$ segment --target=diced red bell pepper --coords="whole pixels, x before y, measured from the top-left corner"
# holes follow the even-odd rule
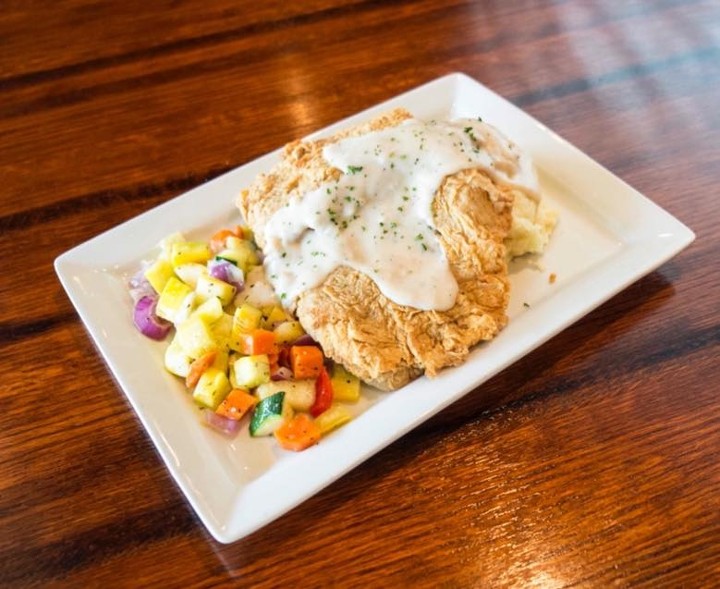
[[[315,388],[316,394],[315,401],[310,410],[311,416],[316,417],[331,407],[333,399],[333,393],[332,384],[327,371],[323,366],[315,383]]]

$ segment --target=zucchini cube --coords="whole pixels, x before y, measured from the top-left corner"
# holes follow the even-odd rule
[[[316,399],[315,380],[304,380],[294,381],[286,380],[284,381],[271,381],[257,387],[255,393],[261,400],[271,396],[279,392],[285,392],[285,400],[295,411],[309,412]]]
[[[284,422],[292,417],[293,413],[292,409],[286,400],[284,392],[279,392],[262,400],[255,408],[250,425],[250,434],[253,437],[266,436],[272,435]]]
[[[245,388],[249,389],[254,388],[262,384],[270,382],[270,369],[268,355],[264,355],[243,356],[234,361],[232,366],[233,370],[233,386],[240,388]]]
[[[226,242],[228,247],[217,254],[217,257],[230,261],[241,268],[246,275],[252,267],[259,265],[259,259],[254,246],[251,242],[237,238],[229,237]]]

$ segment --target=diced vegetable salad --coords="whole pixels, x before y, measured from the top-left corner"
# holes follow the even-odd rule
[[[252,437],[273,435],[282,448],[300,451],[318,442],[320,438],[350,420],[351,416],[344,404],[358,402],[361,382],[340,365],[334,364],[325,357],[319,345],[306,334],[299,322],[284,309],[263,279],[261,257],[248,227],[220,230],[208,241],[187,241],[181,234],[174,234],[161,241],[158,256],[130,281],[130,292],[135,302],[133,322],[143,334],[153,339],[163,340],[172,335],[164,357],[165,369],[182,379],[201,411],[206,424],[228,435],[235,435],[246,421]]]

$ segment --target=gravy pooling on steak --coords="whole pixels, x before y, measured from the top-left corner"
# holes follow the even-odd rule
[[[339,176],[303,194],[295,195],[269,219],[264,231],[265,264],[269,279],[286,306],[292,306],[301,293],[322,283],[332,271],[341,266],[353,268],[371,278],[386,297],[398,304],[426,311],[445,311],[454,305],[459,289],[436,231],[432,210],[433,200],[444,178],[465,169],[480,168],[496,181],[517,188],[537,199],[537,180],[530,160],[492,126],[476,119],[426,122],[409,118],[398,125],[327,144],[321,153],[327,164],[341,172]]]

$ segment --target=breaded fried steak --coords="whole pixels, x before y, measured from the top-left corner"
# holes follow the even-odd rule
[[[386,390],[397,389],[422,374],[435,376],[441,368],[461,364],[475,344],[492,339],[506,323],[509,288],[505,242],[513,225],[512,210],[516,185],[502,181],[502,167],[518,159],[513,146],[498,145],[496,136],[485,130],[484,123],[453,123],[455,127],[431,127],[427,133],[448,135],[468,157],[468,166],[442,177],[429,202],[432,216],[426,230],[397,235],[413,221],[404,205],[412,205],[414,187],[397,188],[397,217],[379,216],[380,204],[363,196],[362,174],[373,187],[380,182],[376,199],[384,198],[382,181],[386,182],[396,167],[402,169],[414,154],[400,148],[383,159],[382,175],[369,176],[373,154],[365,155],[361,165],[348,165],[342,169],[328,162],[328,146],[342,151],[342,141],[397,129],[419,138],[419,150],[423,149],[422,127],[411,127],[412,116],[404,110],[398,110],[324,140],[290,142],[285,148],[280,162],[241,193],[237,203],[259,246],[267,253],[266,272],[272,272],[294,251],[324,259],[332,258],[337,251],[299,250],[301,240],[314,238],[327,228],[297,219],[308,212],[308,199],[325,203],[313,213],[319,218],[327,210],[333,237],[353,254],[347,263],[337,260],[321,278],[283,302],[293,307],[305,330],[320,343],[328,356],[371,385]],[[380,219],[376,240],[393,240],[393,252],[428,253],[427,264],[444,263],[450,273],[434,273],[426,288],[451,297],[450,305],[426,303],[421,295],[419,305],[401,304],[393,293],[395,270],[413,278],[413,258],[402,257],[403,268],[385,264],[376,276],[370,260],[375,248],[367,243],[385,247],[386,241],[350,241],[353,235],[362,236],[367,230],[367,218]],[[339,200],[320,200],[335,184],[345,190],[344,202],[335,209],[325,205]],[[474,165],[472,158],[484,157],[484,149],[499,156],[487,165]],[[298,274],[309,260],[290,257]],[[398,138],[376,135],[390,146]],[[276,224],[283,222],[289,227],[284,233],[276,231]],[[428,177],[424,170],[416,179]]]

